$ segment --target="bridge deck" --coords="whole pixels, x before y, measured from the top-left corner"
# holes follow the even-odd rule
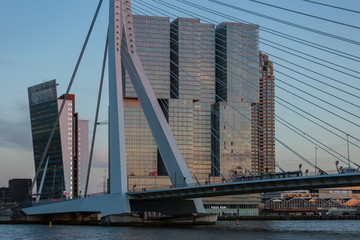
[[[360,186],[360,173],[354,173],[350,174],[326,175],[319,176],[297,177],[292,178],[274,179],[261,180],[244,182],[237,182],[221,184],[176,188],[138,192],[127,192],[131,203],[135,203],[148,202],[148,204],[157,200],[170,200],[196,198],[255,193],[271,192],[278,191],[314,189],[324,188],[339,187]],[[107,206],[113,206],[111,207],[120,212],[119,203],[123,197],[121,193],[116,194],[109,194],[98,196],[62,201],[36,205],[21,210],[25,213],[29,215],[61,213],[80,212],[101,212],[104,216],[112,214]]]
[[[323,175],[316,176],[296,177],[291,178],[271,179],[242,182],[236,182],[212,185],[207,185],[166,189],[137,192],[129,192],[127,193],[132,201],[143,200],[154,200],[177,199],[208,197],[244,194],[269,192],[295,190],[302,190],[324,188],[341,187],[360,186],[360,173],[353,173],[349,174]]]

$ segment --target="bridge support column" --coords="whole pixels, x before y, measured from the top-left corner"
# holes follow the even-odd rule
[[[170,178],[174,185],[180,182],[184,185],[194,185],[193,180],[164,115],[136,52],[134,28],[130,0],[110,0],[109,29],[109,118],[109,161],[110,183],[110,193],[120,193],[122,196],[118,204],[122,205],[122,213],[131,213],[127,190],[126,150],[125,145],[124,112],[123,99],[122,64],[124,64],[141,105],[158,148],[161,155]],[[191,211],[195,213],[205,212],[200,198],[195,200],[190,200],[195,208]]]

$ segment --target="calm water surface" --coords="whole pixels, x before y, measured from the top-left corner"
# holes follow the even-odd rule
[[[244,240],[261,239],[275,239],[279,240],[286,239],[302,239],[306,240],[311,239],[318,239],[322,240],[339,239],[349,240],[356,239],[360,239],[360,221],[355,220],[349,221],[317,221],[313,220],[311,221],[240,221],[238,226],[235,221],[220,221],[214,226],[169,227],[113,227],[91,226],[77,226],[55,225],[51,228],[46,225],[0,225],[0,239],[57,239],[61,240],[76,239],[137,239],[141,240],[164,239],[174,240],[179,239],[202,239],[206,240],[215,239],[240,239]]]

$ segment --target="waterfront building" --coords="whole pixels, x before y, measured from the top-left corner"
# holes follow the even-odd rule
[[[35,173],[37,170],[44,150],[57,117],[58,111],[56,80],[52,80],[28,88],[28,92],[30,113],[32,133],[33,146],[35,166]],[[60,134],[59,126],[57,126],[48,151],[49,161],[41,196],[40,199],[51,198],[61,198],[64,188],[64,178]],[[39,174],[36,180],[37,189],[39,189],[42,176],[45,168],[42,166]]]
[[[191,174],[200,181],[204,182],[211,172],[211,105],[215,103],[215,32],[214,25],[201,23],[198,19],[179,18],[170,23],[169,18],[160,17],[140,16],[134,15],[134,27],[137,52],[147,74],[177,143],[183,155]],[[139,189],[157,186],[168,187],[172,185],[169,180],[163,163],[154,141],[146,119],[126,73],[125,74],[125,97],[124,101],[125,113],[125,128],[127,159],[127,169],[129,177],[129,189]],[[148,181],[142,180],[148,175]]]
[[[285,192],[268,193],[262,195],[263,208],[260,210],[266,215],[303,215],[301,216],[310,215],[337,215],[341,216],[350,215],[360,215],[360,187],[346,187],[344,188],[336,188],[305,190],[301,190]]]
[[[224,22],[217,26],[216,31],[216,91],[217,95],[214,107],[213,120],[213,146],[214,156],[212,159],[212,175],[229,179],[252,172],[254,172],[252,164],[252,151],[253,147],[251,143],[252,136],[251,117],[251,104],[259,102],[259,68],[258,64],[259,60],[258,45],[258,26],[250,24]]]
[[[275,81],[273,71],[273,63],[269,60],[267,55],[259,52],[259,67],[260,71],[259,86],[259,101],[252,104],[252,155],[252,169],[256,174],[271,173],[275,172],[275,103],[274,105],[275,97],[274,91]]]
[[[49,162],[40,199],[68,197],[70,198],[77,197],[81,190],[80,183],[81,175],[80,164],[87,166],[88,146],[87,134],[83,133],[88,130],[86,124],[79,124],[78,114],[75,111],[75,95],[69,94],[66,100],[63,111],[61,115],[48,151]],[[60,108],[65,96],[57,97],[56,80],[52,80],[28,88],[30,112],[34,153],[35,171],[37,170],[43,153],[58,114]],[[36,180],[38,189],[39,189],[42,176],[44,172],[45,161]],[[83,134],[80,142],[79,132]],[[80,148],[80,144],[86,147]],[[86,175],[81,177],[85,179]]]
[[[245,195],[227,196],[212,198],[204,198],[202,199],[206,213],[215,213],[221,216],[259,216],[259,206],[261,203],[261,199],[259,194],[243,194]]]
[[[165,17],[155,17],[134,15],[133,19],[137,53],[143,65],[145,72],[149,79],[156,96],[164,109],[164,113],[167,114],[165,110],[167,107],[168,99],[170,99],[170,63],[169,59],[170,53],[170,29],[169,18]],[[158,173],[158,169],[164,169],[160,172],[165,172],[161,158],[147,121],[125,68],[123,68],[123,77],[125,85],[124,95],[125,127],[126,148],[127,168],[128,175],[135,176],[152,176]],[[138,183],[137,188],[146,188],[146,186]],[[131,187],[134,185],[129,181]]]
[[[30,179],[13,179],[9,180],[9,198],[11,202],[17,202],[19,203],[24,201],[28,193],[29,189],[31,186],[32,180]]]
[[[85,193],[85,189],[87,174],[89,163],[89,122],[88,120],[84,120],[78,119],[78,124],[77,122],[78,128],[78,173],[79,171],[78,178],[78,195],[80,196]]]
[[[8,203],[22,203],[25,199],[31,186],[32,180],[30,179],[10,179],[8,182],[8,187],[1,187],[0,190],[0,202],[1,204]]]
[[[170,108],[170,118],[169,122],[175,138],[183,154],[190,172],[196,182],[203,184],[211,173],[211,158],[212,154],[211,145],[211,107],[215,102],[215,26],[211,24],[201,23],[199,19],[181,18],[177,18],[171,24],[171,37],[170,41],[171,53],[170,57],[171,63],[171,90],[172,96]]]
[[[217,26],[201,23],[199,19],[178,18],[170,23],[169,18],[134,15],[134,27],[137,52],[175,138],[194,180],[202,185],[219,176],[221,182],[228,181],[237,176],[252,173],[274,171],[274,140],[269,135],[264,141],[264,128],[274,134],[274,90],[274,81],[272,65],[265,55],[258,53],[258,25],[226,22]],[[171,186],[170,181],[165,182],[166,171],[143,112],[127,73],[123,71],[125,86],[124,95],[127,166],[129,178],[129,189],[149,188],[151,184],[159,185],[160,178],[163,186]],[[135,178],[139,179],[140,184],[136,184]],[[149,181],[142,180],[148,175]],[[270,156],[265,158],[263,152]]]

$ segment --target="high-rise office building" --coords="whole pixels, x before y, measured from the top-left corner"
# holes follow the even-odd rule
[[[134,15],[134,26],[137,52],[147,74],[177,143],[184,157],[190,172],[201,180],[206,178],[211,172],[211,106],[215,101],[215,52],[214,48],[215,40],[215,32],[214,25],[201,23],[197,19],[179,18],[170,23],[169,18],[142,16]],[[127,74],[124,74],[126,87],[124,103],[125,109],[125,120],[127,163],[128,174],[132,177],[141,176],[149,176],[152,178],[159,174],[156,185],[167,173],[140,105],[132,88]],[[128,186],[133,187],[134,183],[130,181]],[[171,182],[163,180],[163,184]],[[141,185],[138,181],[137,188]]]
[[[214,155],[212,159],[212,176],[220,176],[227,179],[242,175],[252,171],[251,155],[252,151],[251,139],[252,135],[251,122],[251,104],[259,101],[258,58],[258,26],[250,24],[224,22],[217,26],[216,31],[216,89],[217,97],[212,119],[213,121],[213,147]]]
[[[258,174],[269,173],[275,172],[275,106],[274,102],[275,98],[274,93],[274,86],[273,63],[269,60],[267,55],[259,52],[259,66],[260,70],[259,87],[259,101],[252,104],[252,143],[253,147],[252,152],[252,164],[254,172]]]
[[[139,16],[134,15],[134,27],[137,52],[152,85],[161,107],[189,169],[196,182],[203,184],[211,179],[221,181],[222,177],[226,179],[251,172],[255,173],[254,162],[254,136],[256,129],[252,125],[254,104],[259,104],[265,98],[259,75],[258,26],[249,24],[235,23],[223,23],[216,27],[211,24],[201,23],[199,19],[178,18],[171,22],[167,18],[161,17]],[[127,168],[129,179],[129,188],[135,190],[141,188],[159,186],[169,187],[170,181],[166,180],[166,171],[145,117],[130,81],[127,73],[123,70],[124,85],[125,131],[127,158]]]
[[[154,17],[133,15],[134,27],[134,31],[136,42],[136,50],[156,95],[164,108],[164,113],[167,114],[166,108],[170,97],[170,63],[169,59],[170,53],[170,31],[169,18],[163,17]],[[128,175],[141,176],[145,176],[154,175],[158,170],[158,150],[150,129],[127,72],[123,70],[123,77],[125,84],[124,102],[125,114],[125,125],[126,147],[127,167]],[[160,158],[159,160],[160,164],[162,166]]]
[[[178,18],[171,23],[171,37],[170,41],[171,53],[170,57],[171,63],[171,88],[172,98],[171,102],[170,113],[176,112],[170,120],[170,126],[177,142],[183,154],[190,172],[197,180],[202,181],[207,178],[211,172],[211,107],[215,102],[215,26],[211,24],[201,23],[199,19]]]
[[[87,166],[88,158],[88,143],[87,132],[88,130],[87,121],[82,121],[78,119],[78,115],[75,111],[75,95],[68,94],[64,107],[59,119],[59,123],[57,127],[48,151],[46,159],[49,158],[49,162],[41,195],[41,199],[66,197],[71,198],[77,197],[81,190],[81,179],[87,175],[82,176],[81,167],[83,165]],[[66,95],[57,98],[56,83],[55,79],[28,88],[28,89],[34,153],[35,165],[35,171],[37,171],[42,156],[59,111]],[[38,190],[44,171],[45,161],[36,180]]]
[[[28,88],[28,92],[30,112],[34,156],[35,166],[35,173],[39,166],[44,150],[57,117],[58,111],[58,105],[56,84],[56,80],[52,80]],[[48,151],[49,162],[41,195],[41,199],[50,198],[61,198],[64,190],[64,174],[59,126],[57,126]],[[41,180],[44,170],[45,163],[44,163],[36,180],[37,189],[39,189]]]

